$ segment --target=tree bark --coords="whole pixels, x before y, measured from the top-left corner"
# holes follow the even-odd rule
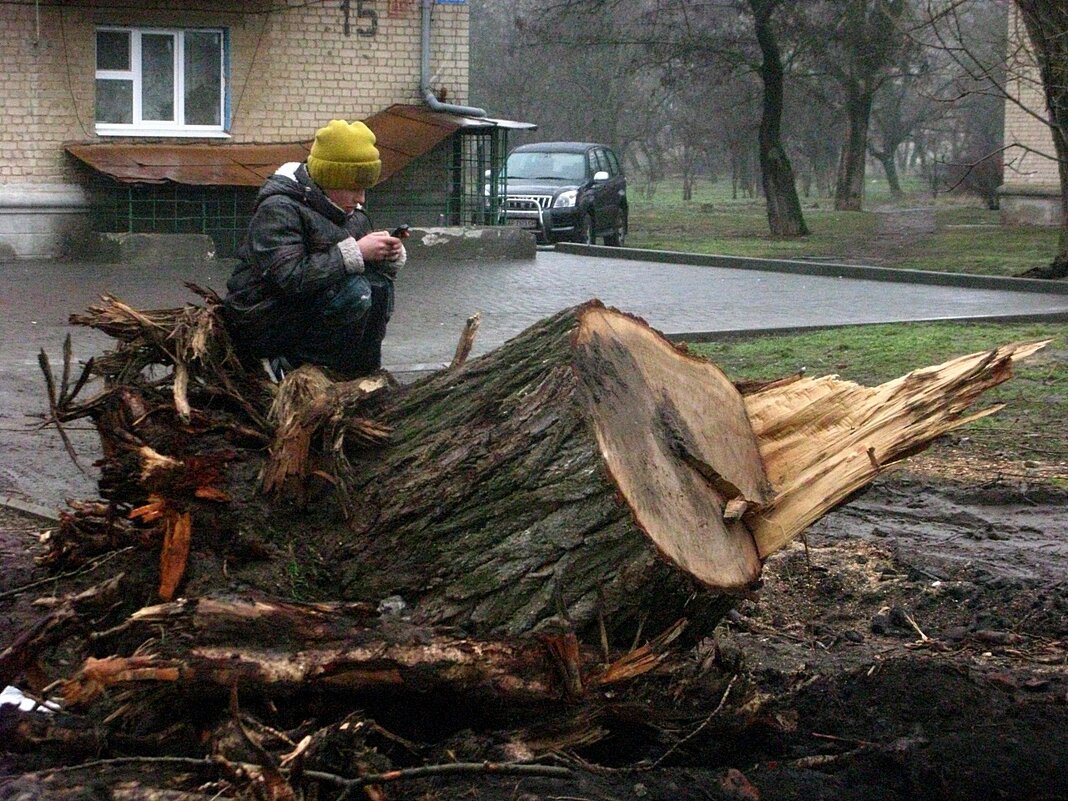
[[[578,628],[590,628],[602,614],[610,628],[627,638],[643,615],[660,628],[673,622],[688,597],[711,608],[720,605],[719,592],[740,592],[757,579],[761,567],[752,538],[739,521],[723,521],[722,510],[736,496],[758,504],[767,501],[768,486],[742,398],[718,368],[682,353],[637,320],[593,303],[543,321],[490,355],[465,367],[462,380],[439,376],[411,388],[374,414],[395,429],[389,446],[358,462],[350,535],[327,556],[359,597],[374,599],[397,593],[417,606],[421,619],[460,625],[472,633],[523,632],[563,609]]]
[[[847,105],[847,134],[840,156],[835,197],[835,209],[845,211],[862,211],[864,195],[868,132],[874,93],[855,87],[850,87]]]
[[[784,73],[781,55],[770,19],[776,4],[774,0],[748,0],[753,17],[756,36],[762,55],[760,72],[764,87],[760,128],[758,137],[763,189],[765,194],[770,231],[773,235],[787,237],[803,236],[808,234],[797,193],[793,169],[782,142],[781,127]]]

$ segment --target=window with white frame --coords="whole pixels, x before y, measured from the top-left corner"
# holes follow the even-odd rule
[[[168,29],[111,27],[96,29],[96,132],[102,135],[138,135],[215,136],[224,135],[226,90],[224,31],[217,29]]]

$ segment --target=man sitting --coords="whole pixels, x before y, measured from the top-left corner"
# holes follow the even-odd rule
[[[240,261],[228,281],[223,317],[241,355],[265,360],[273,367],[293,368],[306,363],[327,367],[344,379],[365,375],[381,367],[381,345],[393,309],[395,276],[407,259],[402,242],[384,231],[374,231],[364,207],[366,190],[377,182],[382,169],[374,134],[364,123],[334,120],[318,131],[306,162],[283,164],[266,182],[259,192],[247,235],[237,254]]]

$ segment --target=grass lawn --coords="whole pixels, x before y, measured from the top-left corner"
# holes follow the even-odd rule
[[[865,203],[878,211],[840,212],[833,210],[833,198],[802,198],[803,211],[812,235],[798,239],[776,239],[769,234],[764,203],[758,199],[731,199],[729,185],[698,182],[691,201],[683,201],[679,181],[663,180],[650,198],[633,181],[630,193],[630,230],[627,244],[632,247],[758,257],[839,260],[902,268],[1010,276],[1049,262],[1056,250],[1057,229],[1042,227],[1001,227],[998,212],[985,209],[978,200],[959,196],[933,198],[914,182],[905,186],[914,193],[892,205],[883,181],[873,180]],[[893,215],[885,213],[895,208],[928,209],[928,216],[919,213],[920,229],[901,227]]]
[[[1014,341],[1054,339],[1049,346],[1018,366],[1014,378],[984,395],[983,407],[1002,402],[1007,408],[993,416],[973,423],[954,437],[955,444],[981,456],[1015,460],[1032,460],[1052,467],[1051,475],[1059,481],[1068,480],[1068,396],[1068,323],[1018,324],[912,323],[873,325],[798,334],[737,337],[716,342],[690,345],[692,350],[715,361],[733,378],[767,379],[779,377],[804,369],[810,377],[832,373],[868,385],[878,384],[920,367],[941,363],[953,357]]]

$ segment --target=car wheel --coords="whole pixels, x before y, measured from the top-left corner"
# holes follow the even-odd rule
[[[596,243],[594,221],[592,215],[587,213],[583,218],[581,223],[581,227],[578,234],[577,242],[581,244],[591,245]]]
[[[621,209],[617,217],[616,226],[614,232],[604,237],[604,245],[614,247],[623,247],[628,230],[628,219],[626,209]]]

